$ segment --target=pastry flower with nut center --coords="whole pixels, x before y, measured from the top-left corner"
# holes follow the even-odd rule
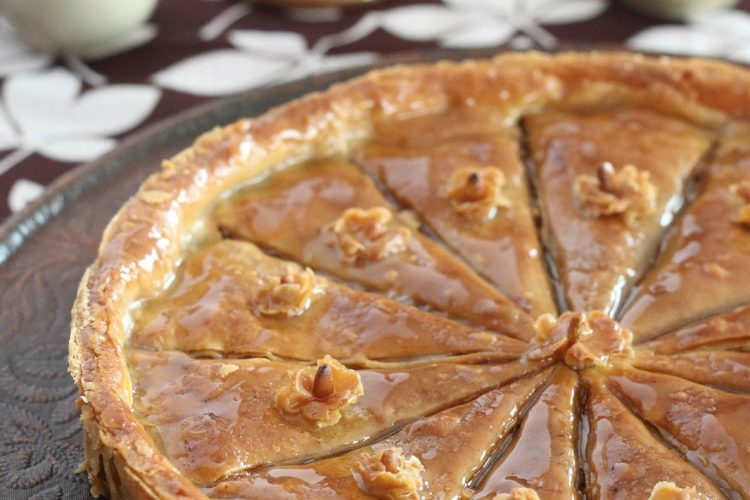
[[[298,371],[291,377],[290,384],[278,393],[275,400],[277,408],[288,419],[296,422],[312,424],[319,428],[335,425],[342,417],[341,410],[345,407],[354,403],[364,392],[359,374],[354,370],[347,368],[336,360],[329,356],[319,360],[316,366],[307,367]]]
[[[750,228],[750,180],[746,179],[742,181],[734,184],[730,188],[731,193],[740,201],[741,205],[734,218],[734,222],[742,225],[746,228]]]
[[[504,173],[497,168],[490,166],[483,167],[464,167],[453,172],[448,181],[445,194],[450,201],[453,209],[456,213],[471,221],[488,220],[493,218],[500,207],[507,208],[511,206],[510,200],[503,194],[502,189],[505,184]]]
[[[344,261],[350,263],[356,263],[368,260],[375,261],[406,251],[408,241],[411,235],[410,229],[401,225],[394,223],[392,211],[383,207],[373,207],[368,209],[356,208],[349,208],[334,222],[327,229],[334,234],[335,240]]]
[[[256,311],[265,316],[278,317],[293,317],[301,315],[310,307],[315,289],[315,276],[310,267],[302,270],[294,266],[288,265],[282,274],[267,277],[260,287],[254,299]]]
[[[390,447],[371,453],[361,453],[360,458],[359,469],[366,491],[377,498],[391,500],[414,499],[420,498],[419,492],[423,485],[422,474],[424,467],[417,457],[413,456],[404,457],[402,449],[395,447]]]
[[[608,366],[613,360],[632,356],[632,333],[600,310],[587,313],[579,312],[566,312],[557,318],[551,314],[545,314],[539,317],[535,325],[537,334],[527,355],[528,359],[537,361],[552,358],[559,359],[572,368],[579,370],[598,365]]]
[[[579,209],[586,217],[619,216],[628,227],[641,218],[654,213],[657,190],[650,178],[650,172],[639,169],[632,165],[626,165],[617,171],[610,162],[604,162],[598,167],[596,176],[586,175],[577,175],[574,182],[574,196]]]

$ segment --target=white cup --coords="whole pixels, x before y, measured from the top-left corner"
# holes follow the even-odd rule
[[[68,55],[91,59],[103,57],[119,51],[128,45],[126,39],[150,17],[156,6],[158,0],[0,0],[0,14],[5,17],[27,43],[40,51],[55,55]]]

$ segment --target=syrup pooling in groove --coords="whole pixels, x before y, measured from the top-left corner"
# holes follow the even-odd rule
[[[532,405],[516,435],[516,440],[510,444],[483,482],[477,494],[480,498],[486,495],[490,497],[495,493],[510,493],[513,488],[528,487],[537,492],[541,498],[575,499],[577,497],[575,479],[576,468],[575,457],[574,423],[577,378],[576,374],[567,368],[559,367],[537,401]]]

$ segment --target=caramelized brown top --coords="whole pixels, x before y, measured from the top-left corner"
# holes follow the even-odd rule
[[[479,111],[405,119],[403,133],[383,128],[382,137],[354,155],[364,169],[341,157],[285,168],[238,191],[215,209],[211,219],[219,231],[186,257],[169,288],[133,311],[129,359],[135,410],[159,448],[184,475],[214,498],[414,498],[472,496],[480,498],[578,498],[582,486],[591,498],[642,498],[675,494],[714,498],[750,491],[742,426],[750,380],[746,307],[641,343],[653,333],[638,327],[638,290],[622,325],[611,316],[621,296],[640,277],[680,202],[693,171],[709,146],[710,134],[682,121],[646,111],[623,109],[597,112],[543,112],[527,117],[532,159],[539,172],[525,170],[516,132]],[[530,183],[536,182],[549,246],[571,310],[558,314],[536,226]],[[726,175],[724,145],[701,190],[708,195],[719,178],[728,205],[742,211],[744,190],[735,169]],[[745,225],[728,216],[725,229],[744,238]],[[458,129],[451,118],[474,118],[476,128]],[[736,303],[718,294],[711,311]],[[442,142],[425,141],[432,126]],[[683,216],[701,208],[701,196]],[[711,387],[742,392],[737,396]],[[587,309],[596,304],[611,312]]]
[[[526,121],[548,245],[572,310],[556,315],[552,287],[537,234],[529,175],[522,162],[517,133],[479,110],[405,119],[401,133],[384,127],[380,138],[355,155],[363,170],[343,157],[287,167],[238,191],[218,206],[211,217],[220,232],[187,256],[169,288],[131,313],[130,359],[135,409],[161,451],[193,482],[215,498],[413,498],[471,496],[482,498],[578,498],[582,485],[591,498],[643,498],[674,494],[712,498],[748,491],[744,435],[739,424],[750,401],[750,363],[747,307],[639,343],[653,334],[637,325],[640,284],[622,325],[611,316],[621,296],[642,274],[709,144],[710,134],[675,118],[629,108],[611,111],[530,114]],[[743,210],[743,189],[737,171],[724,169],[727,146],[722,146],[697,199],[678,220],[683,221],[720,182],[728,206]],[[746,230],[736,216],[726,218],[726,230],[744,237]],[[478,122],[464,130],[450,121],[462,116]],[[735,303],[717,294],[713,311]],[[439,144],[423,139],[434,128]],[[611,312],[587,309],[596,303]],[[710,387],[742,392],[735,396]]]
[[[418,81],[387,73],[301,101],[252,122],[247,120],[207,136],[150,180],[108,230],[99,260],[84,284],[76,311],[72,369],[82,389],[91,477],[143,495],[230,498],[624,498],[743,498],[750,495],[750,343],[749,246],[748,126],[719,113],[748,117],[747,79],[663,60],[618,59],[604,67],[596,56],[586,60],[507,55],[504,66],[472,63],[418,70]]]
[[[642,371],[631,368],[624,368],[615,371],[607,377],[607,384],[612,391],[635,411],[642,418],[672,440],[680,444],[678,448],[693,455],[709,474],[724,482],[733,490],[743,492],[750,491],[750,435],[746,429],[750,416],[750,400],[747,396],[734,394],[689,382],[681,378]]]

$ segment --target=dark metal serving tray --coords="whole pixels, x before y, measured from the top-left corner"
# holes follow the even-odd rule
[[[82,460],[82,438],[75,401],[78,393],[67,371],[67,352],[71,308],[82,273],[95,257],[102,231],[118,209],[147,176],[158,169],[161,161],[190,145],[199,134],[215,126],[230,123],[242,117],[252,117],[294,98],[355,76],[373,68],[392,64],[492,56],[494,51],[458,51],[403,54],[384,58],[372,66],[346,70],[255,90],[241,95],[204,104],[149,127],[127,139],[117,148],[97,161],[79,167],[58,179],[39,199],[0,226],[0,498],[91,498],[85,474],[76,472]]]

